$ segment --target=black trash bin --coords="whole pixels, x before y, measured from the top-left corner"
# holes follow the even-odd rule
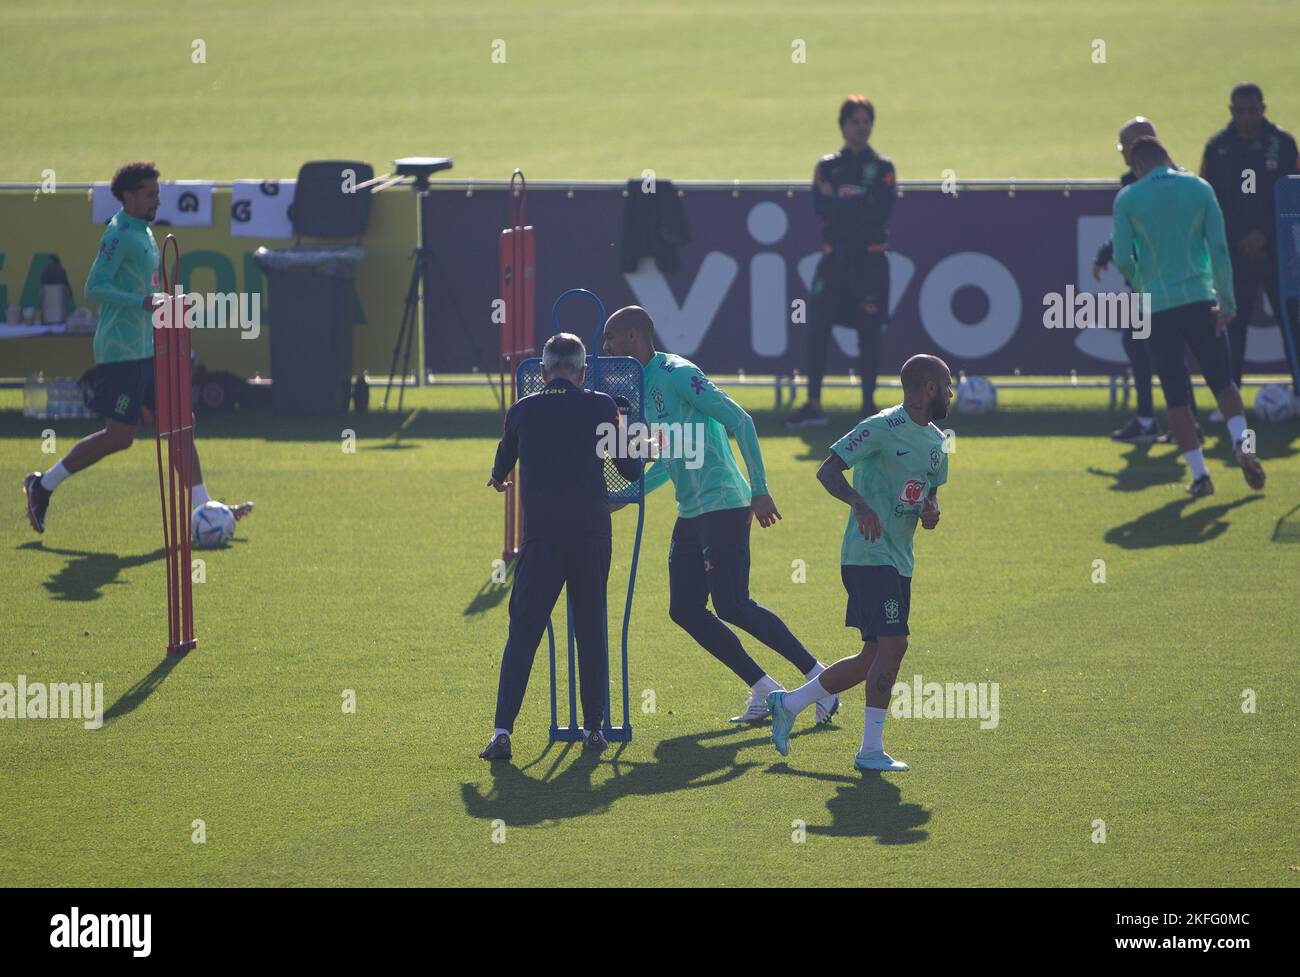
[[[271,250],[259,247],[252,257],[268,278],[271,390],[273,412],[288,415],[338,414],[347,411],[350,396],[353,351],[352,318],[353,281],[364,252],[359,246],[336,247],[300,247]]]

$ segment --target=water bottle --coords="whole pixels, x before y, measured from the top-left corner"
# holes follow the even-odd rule
[[[67,275],[57,256],[53,255],[41,274],[41,321],[46,324],[61,324],[67,321],[70,304],[70,290]]]
[[[47,410],[47,400],[48,392],[42,372],[36,372],[28,375],[24,390],[24,405],[23,412],[25,418],[45,418]]]
[[[48,417],[55,419],[64,419],[67,415],[67,407],[66,388],[64,382],[61,378],[52,378],[49,384],[48,407]]]

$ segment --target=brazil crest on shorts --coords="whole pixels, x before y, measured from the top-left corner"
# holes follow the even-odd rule
[[[893,566],[902,577],[913,575],[913,537],[926,496],[947,481],[948,458],[944,448],[944,434],[932,423],[921,426],[910,418],[903,405],[896,405],[859,422],[853,430],[832,445],[832,449],[852,471],[852,485],[878,515],[884,533],[872,544],[863,537],[851,509],[841,549],[841,565]]]

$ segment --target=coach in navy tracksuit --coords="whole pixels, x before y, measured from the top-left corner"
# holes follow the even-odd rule
[[[611,523],[603,457],[597,453],[603,426],[619,424],[618,407],[608,394],[582,389],[586,351],[578,337],[562,332],[546,342],[542,357],[544,390],[518,400],[509,410],[488,485],[504,492],[510,472],[519,462],[524,523],[524,535],[509,606],[510,625],[500,673],[494,735],[480,757],[503,760],[511,756],[510,734],[522,703],[536,650],[562,588],[567,586],[577,644],[585,749],[601,750],[607,745],[601,732],[608,682],[605,613],[606,588],[611,556]],[[614,456],[613,461],[622,476],[632,482],[641,477],[642,461]]]

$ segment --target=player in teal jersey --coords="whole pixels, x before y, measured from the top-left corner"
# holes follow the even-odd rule
[[[85,286],[86,300],[101,302],[101,312],[93,340],[95,366],[91,407],[105,418],[105,428],[80,440],[64,458],[44,473],[32,472],[23,481],[29,521],[36,532],[44,533],[46,513],[52,493],[69,475],[83,470],[107,456],[131,446],[143,410],[154,410],[153,337],[152,313],[165,297],[155,291],[159,284],[159,251],[149,226],[160,204],[159,173],[151,162],[130,163],[117,170],[110,188],[123,207],[107,224]],[[196,445],[192,455],[192,503],[197,509],[208,501]],[[252,502],[231,507],[237,521],[253,509]]]
[[[1243,401],[1233,379],[1230,350],[1225,331],[1236,312],[1233,276],[1221,210],[1211,186],[1199,177],[1176,167],[1164,146],[1151,135],[1135,140],[1130,155],[1137,180],[1119,192],[1114,201],[1114,260],[1117,267],[1137,292],[1144,293],[1149,306],[1151,356],[1166,399],[1169,428],[1194,476],[1186,490],[1194,497],[1212,496],[1214,489],[1189,406],[1193,394],[1185,367],[1186,350],[1190,348],[1226,422],[1236,459],[1250,488],[1263,489],[1266,477],[1247,432]]]
[[[925,529],[934,529],[939,523],[938,488],[947,481],[948,460],[943,433],[932,421],[945,418],[953,395],[949,367],[937,357],[921,354],[909,358],[900,372],[905,402],[869,417],[835,443],[816,475],[828,493],[852,507],[841,543],[842,580],[849,595],[845,626],[859,628],[864,644],[859,654],[840,660],[798,690],[769,694],[773,743],[783,757],[788,751],[789,735],[798,713],[813,702],[866,682],[866,718],[862,746],[853,764],[858,770],[903,771],[910,769],[884,752],[883,729],[890,696],[907,644],[911,581],[914,569],[913,538],[918,520]],[[852,486],[842,477],[845,470],[852,469]]]
[[[634,357],[643,364],[645,420],[659,447],[658,458],[645,474],[646,493],[671,480],[675,487],[678,513],[669,553],[670,618],[749,686],[749,701],[733,722],[759,722],[768,716],[767,695],[782,688],[747,654],[729,623],[741,628],[786,658],[809,680],[825,669],[803,646],[778,616],[752,599],[748,587],[750,562],[749,533],[753,518],[765,529],[781,518],[768,489],[756,432],[751,417],[693,364],[680,356],[656,351],[653,344],[654,324],[647,311],[632,305],[614,312],[603,331],[604,355]],[[828,721],[838,708],[838,698],[827,694],[817,704],[818,722]],[[740,474],[727,435],[735,437],[750,477],[750,483]]]

